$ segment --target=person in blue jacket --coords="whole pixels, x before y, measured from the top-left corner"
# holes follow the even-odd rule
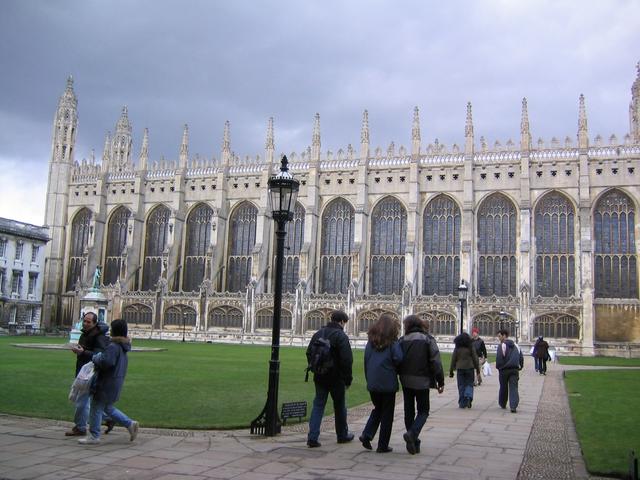
[[[368,329],[368,342],[365,349],[364,360],[364,367],[367,386],[374,408],[359,439],[365,449],[372,450],[371,441],[380,427],[377,450],[378,453],[385,453],[393,451],[389,444],[391,435],[395,405],[395,399],[399,386],[397,375],[397,369],[402,361],[403,353],[397,341],[400,327],[399,322],[390,315],[384,314]]]
[[[506,409],[507,400],[509,403],[511,413],[517,413],[517,409],[519,402],[518,381],[519,383],[519,372],[523,367],[524,358],[520,349],[509,337],[509,331],[505,329],[500,329],[497,334],[499,342],[496,353],[496,368],[499,372],[499,388],[498,401],[499,405],[502,409]]]
[[[131,350],[131,343],[127,335],[127,322],[119,319],[111,322],[111,342],[103,352],[95,354],[92,358],[97,373],[97,377],[91,402],[89,426],[89,434],[85,437],[78,440],[80,444],[88,445],[100,443],[100,429],[103,413],[108,416],[117,424],[126,427],[130,436],[130,441],[135,440],[138,432],[138,422],[132,420],[114,406],[120,396],[127,371],[128,363],[127,353]]]

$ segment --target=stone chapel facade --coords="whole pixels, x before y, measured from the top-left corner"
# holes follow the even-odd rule
[[[462,279],[470,286],[464,317],[465,330],[477,325],[481,335],[492,339],[500,326],[505,325],[522,344],[542,334],[563,352],[640,354],[640,314],[636,212],[640,205],[640,65],[629,107],[630,132],[622,138],[589,137],[585,99],[579,96],[576,138],[532,141],[525,98],[523,102],[519,141],[490,144],[474,135],[471,103],[467,107],[463,144],[448,147],[438,142],[422,144],[418,108],[414,109],[411,148],[390,146],[385,150],[370,147],[367,110],[363,114],[360,145],[335,152],[321,152],[320,117],[315,116],[310,147],[301,154],[288,154],[291,172],[301,183],[294,220],[289,222],[283,283],[282,342],[301,346],[327,320],[331,309],[342,308],[350,315],[349,334],[356,344],[365,344],[368,325],[385,311],[400,318],[413,312],[430,321],[431,332],[447,345],[458,331],[459,305],[456,291]],[[242,342],[269,342],[271,332],[274,247],[274,223],[267,215],[267,179],[280,168],[275,151],[273,119],[268,122],[264,156],[240,158],[231,151],[230,124],[225,123],[220,160],[190,157],[186,124],[177,161],[154,161],[148,157],[149,136],[146,129],[139,154],[134,162],[132,131],[125,106],[112,136],[107,135],[101,161],[74,161],[77,130],[77,102],[71,78],[55,112],[45,221],[50,233],[45,271],[44,324],[68,327],[79,315],[79,303],[98,265],[102,267],[103,291],[110,300],[111,318],[125,317],[135,335],[157,338],[187,336],[191,339]]]

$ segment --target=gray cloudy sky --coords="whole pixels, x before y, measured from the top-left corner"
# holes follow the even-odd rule
[[[422,142],[463,143],[466,101],[472,101],[476,140],[482,135],[491,143],[519,139],[521,97],[527,97],[533,137],[576,137],[579,93],[586,97],[590,136],[628,133],[628,106],[640,51],[640,3],[636,0],[450,0],[446,2],[431,0],[273,0],[196,1],[192,0],[1,0],[0,7],[0,216],[42,225],[53,116],[68,75],[72,73],[80,110],[76,161],[89,156],[92,147],[100,158],[106,131],[113,130],[123,105],[127,105],[132,124],[136,160],[145,126],[150,129],[150,158],[177,159],[184,123],[190,129],[190,154],[219,158],[224,121],[231,121],[231,147],[239,156],[263,154],[268,117],[274,116],[277,152],[302,152],[311,142],[313,115],[320,112],[323,151],[359,145],[362,111],[368,108],[372,146],[410,145],[413,106],[420,107]]]

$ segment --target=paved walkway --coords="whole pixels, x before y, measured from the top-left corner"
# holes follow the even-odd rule
[[[0,479],[7,479],[189,479],[346,479],[388,479],[399,480],[430,479],[571,479],[588,478],[579,450],[569,413],[560,365],[551,365],[547,377],[536,375],[529,356],[519,382],[521,402],[516,415],[497,406],[497,372],[476,389],[473,409],[458,409],[455,379],[449,379],[444,394],[431,393],[431,415],[422,434],[422,454],[411,456],[404,450],[401,401],[397,406],[392,441],[393,453],[382,454],[364,450],[358,441],[344,445],[336,444],[330,418],[323,424],[322,447],[313,450],[306,447],[306,425],[286,427],[281,435],[274,438],[251,436],[248,431],[173,431],[141,428],[137,441],[130,443],[125,429],[117,428],[98,446],[80,447],[75,438],[63,437],[70,423],[0,415]],[[369,410],[361,407],[349,412],[350,428],[358,435],[363,429]]]

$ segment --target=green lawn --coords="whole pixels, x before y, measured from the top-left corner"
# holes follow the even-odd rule
[[[635,450],[636,454],[640,453],[640,370],[593,370],[591,371],[567,371],[565,380],[572,414],[583,453],[589,472],[593,474],[624,476],[628,473],[628,456],[630,450]]]
[[[129,369],[121,399],[117,405],[126,413],[146,426],[198,429],[229,428],[245,428],[260,413],[266,400],[270,347],[260,346],[213,344],[164,341],[135,340],[134,345],[167,348],[161,352],[132,352],[129,356]],[[65,339],[34,337],[0,337],[0,412],[72,421],[73,407],[67,399],[74,372],[75,356],[69,351],[55,350],[21,349],[10,345],[14,343],[66,343]],[[281,347],[279,403],[307,400],[309,414],[315,390],[311,379],[308,384],[304,382],[306,360],[303,348]],[[352,407],[370,401],[363,375],[363,350],[354,350],[354,383],[347,393],[348,406]],[[443,353],[443,364],[448,368],[450,356]],[[327,413],[333,412],[329,401]]]
[[[597,356],[597,357],[562,356],[560,355],[559,360],[560,364],[571,365],[607,366],[621,366],[623,367],[640,366],[640,358],[630,358],[608,357]]]

